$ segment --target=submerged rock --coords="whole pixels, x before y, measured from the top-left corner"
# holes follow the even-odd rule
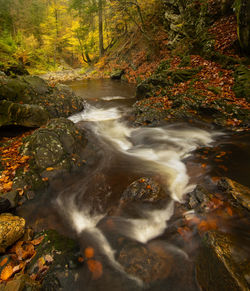
[[[167,278],[171,270],[173,257],[165,251],[161,251],[160,255],[157,251],[151,250],[146,247],[148,246],[141,245],[137,243],[131,242],[124,246],[119,253],[117,260],[124,268],[127,273],[142,280],[143,282],[148,283],[153,283],[154,281],[161,280]]]
[[[25,221],[23,218],[16,216],[11,215],[13,214],[7,214],[5,213],[0,215],[0,252],[4,252],[6,248],[10,246],[14,243],[20,238],[21,238],[24,233]]]

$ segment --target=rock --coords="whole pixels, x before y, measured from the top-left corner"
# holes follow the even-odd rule
[[[70,165],[72,162],[71,155],[79,153],[83,149],[86,144],[86,140],[83,136],[84,132],[77,129],[72,121],[64,118],[54,119],[49,122],[45,128],[41,128],[36,131],[30,136],[26,138],[24,142],[23,151],[26,154],[31,154],[34,158],[36,166],[39,170],[43,170],[49,167],[64,167],[62,163],[65,160],[69,160]]]
[[[154,75],[149,78],[143,81],[137,85],[136,91],[136,95],[137,99],[140,99],[150,97],[154,95],[154,91],[156,91],[161,88],[166,86],[168,84],[167,80],[160,75]]]
[[[37,237],[44,235],[44,238],[36,250],[36,254],[28,266],[27,273],[31,275],[32,274],[38,274],[39,270],[38,266],[40,257],[44,259],[44,267],[48,266],[48,271],[38,275],[42,283],[42,290],[68,290],[72,289],[72,285],[79,274],[79,268],[81,267],[81,263],[77,260],[80,254],[80,249],[77,242],[60,234],[53,230],[47,230],[38,234],[37,233]]]
[[[41,287],[39,283],[34,281],[26,274],[17,274],[14,278],[14,279],[8,282],[7,283],[4,288],[3,290],[6,291],[37,291],[41,290]]]
[[[220,180],[218,184],[219,189],[220,189],[225,192],[232,196],[238,203],[249,210],[250,210],[250,190],[249,188],[238,183],[228,178],[224,178]]]
[[[6,248],[10,246],[23,236],[24,233],[25,221],[23,218],[16,216],[11,215],[13,214],[6,214],[6,213],[0,215],[0,252],[4,252]]]
[[[29,200],[34,198],[37,193],[39,193],[47,187],[50,179],[67,173],[85,165],[86,161],[89,157],[90,153],[85,153],[85,148],[87,141],[85,131],[77,128],[73,122],[65,118],[51,119],[46,126],[46,127],[38,129],[29,136],[23,139],[23,143],[20,149],[21,154],[30,156],[28,172],[21,169],[18,170],[13,181],[13,189],[23,188],[27,185],[29,185],[29,191],[25,191],[25,197]]]
[[[197,211],[198,212],[206,212],[206,209],[207,205],[211,199],[212,198],[212,194],[211,194],[203,187],[199,185],[197,185],[195,189],[190,193],[187,195],[188,199],[188,205],[190,209],[193,209]],[[209,212],[209,209],[208,210]]]
[[[116,70],[113,72],[112,73],[110,77],[112,80],[120,80],[123,74],[125,73],[124,70]]]
[[[235,83],[233,89],[235,93],[236,97],[241,98],[246,98],[247,101],[250,101],[250,70],[246,67],[242,65],[236,68],[234,75],[235,81]]]
[[[128,187],[123,193],[121,199],[124,202],[140,201],[143,202],[156,202],[163,199],[167,198],[167,194],[162,190],[160,185],[151,178],[142,178],[137,180],[128,186]]]
[[[249,253],[242,249],[240,244],[235,244],[233,238],[228,234],[217,231],[211,231],[207,233],[197,258],[196,267],[197,279],[203,291],[204,290],[212,291],[229,290],[242,290],[246,291],[249,290],[250,284],[250,272]]]
[[[237,30],[239,42],[242,49],[245,53],[249,55],[250,49],[250,2],[247,0],[236,0],[235,3],[237,22],[238,25]]]
[[[9,125],[14,125],[30,127],[39,127],[43,125],[47,122],[49,118],[49,114],[47,112],[43,107],[36,105],[20,104],[9,101],[3,100],[1,101],[0,102],[0,126]]]
[[[146,246],[137,243],[131,242],[124,246],[119,253],[117,260],[124,268],[127,273],[136,277],[140,279],[146,283],[151,283],[157,280],[165,279],[169,274],[171,270],[172,262],[173,259],[170,254],[161,252],[161,255],[154,251],[147,248]]]
[[[0,99],[3,102],[1,106],[1,115],[1,124],[13,124],[17,123],[26,126],[40,126],[43,120],[43,125],[45,119],[59,117],[67,117],[75,113],[83,110],[83,100],[75,95],[73,91],[68,86],[59,84],[54,87],[49,86],[47,82],[36,76],[21,76],[17,78],[4,78],[0,79]],[[11,114],[6,112],[10,108],[12,114],[11,115],[12,119],[7,117]],[[22,118],[23,114],[25,118]],[[38,117],[40,114],[40,120]],[[12,103],[5,103],[10,102]]]

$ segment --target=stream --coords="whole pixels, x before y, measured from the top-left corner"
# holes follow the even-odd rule
[[[71,286],[71,290],[107,290],[111,291],[142,290],[181,290],[190,291],[200,290],[195,274],[195,255],[199,245],[199,237],[195,233],[187,244],[183,243],[179,234],[169,231],[173,225],[178,225],[180,218],[176,205],[183,201],[184,195],[193,190],[197,184],[207,182],[212,189],[211,177],[226,175],[249,187],[249,166],[247,162],[249,141],[243,134],[230,135],[222,131],[200,128],[183,123],[169,124],[159,127],[131,127],[129,120],[129,113],[134,102],[135,90],[134,86],[119,82],[107,80],[70,81],[71,88],[79,95],[84,97],[86,102],[84,111],[69,118],[88,133],[89,144],[93,144],[98,155],[98,161],[93,162],[88,172],[71,174],[69,178],[56,179],[47,197],[40,202],[30,202],[28,206],[23,206],[19,212],[29,221],[33,221],[33,228],[38,231],[44,227],[55,229],[78,240],[83,250],[90,246],[95,252],[95,260],[101,264],[95,266],[98,270],[93,277],[85,265],[80,271]],[[169,197],[160,204],[135,202],[133,206],[119,208],[122,194],[129,184],[142,177],[150,177],[160,184]],[[215,157],[219,152],[228,152],[217,162]],[[207,155],[202,154],[206,149]]]

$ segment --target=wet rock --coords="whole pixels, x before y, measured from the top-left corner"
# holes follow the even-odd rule
[[[8,282],[7,283],[3,289],[3,291],[37,291],[41,290],[41,287],[39,283],[32,280],[28,275],[24,274],[17,274],[14,278],[14,279]]]
[[[49,114],[47,112],[43,107],[36,105],[20,104],[9,101],[3,100],[1,101],[0,102],[0,126],[9,125],[15,125],[29,127],[39,127],[43,125],[47,122],[49,118]]]
[[[212,198],[212,194],[211,194],[203,187],[199,185],[197,185],[195,189],[190,193],[187,195],[188,205],[189,208],[192,209],[196,210],[198,212],[202,212],[206,211],[207,205],[211,198]],[[209,209],[208,210],[209,212]]]
[[[79,268],[81,267],[81,263],[78,262],[79,252],[79,247],[77,243],[72,239],[66,237],[60,234],[53,230],[48,230],[37,234],[37,237],[44,235],[44,239],[43,240],[36,250],[37,253],[28,266],[27,273],[36,275],[38,279],[42,281],[42,290],[66,290],[70,290],[72,287],[72,283],[79,274]],[[44,272],[39,272],[38,264],[41,257],[44,261],[44,268],[48,270]]]
[[[124,202],[138,201],[145,202],[156,202],[164,199],[168,196],[167,195],[163,190],[160,185],[151,178],[142,178],[137,180],[128,186],[128,187],[123,193],[121,199]]]
[[[233,237],[228,234],[217,231],[209,231],[203,241],[203,243],[198,256],[196,266],[197,278],[202,290],[220,291],[221,290],[249,290],[250,284],[250,273],[249,252],[248,254],[242,249],[240,245],[235,244]]]
[[[6,213],[0,215],[0,252],[4,252],[7,247],[10,246],[23,236],[24,233],[25,221],[23,218],[16,216],[11,215],[13,214],[6,214]]]
[[[120,80],[123,74],[125,73],[124,70],[117,70],[113,72],[112,73],[110,77],[112,80]]]
[[[64,118],[50,120],[46,126],[37,130],[31,135],[27,137],[23,140],[23,144],[20,150],[22,154],[31,156],[30,163],[28,172],[21,169],[17,172],[13,182],[13,189],[21,188],[24,189],[25,185],[29,185],[29,191],[25,194],[27,199],[32,199],[36,193],[47,187],[47,180],[50,178],[55,177],[76,169],[85,164],[85,158],[86,159],[84,150],[87,143],[84,131],[76,127],[72,121]]]
[[[249,188],[234,181],[228,178],[224,178],[220,180],[218,184],[219,189],[220,189],[225,192],[232,196],[237,202],[245,208],[249,210],[250,210],[250,190]]]

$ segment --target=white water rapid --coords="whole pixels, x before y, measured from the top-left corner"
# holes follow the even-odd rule
[[[186,167],[183,161],[186,158],[197,148],[203,146],[209,146],[219,133],[212,133],[198,128],[183,126],[178,128],[172,125],[155,128],[144,127],[140,128],[135,128],[128,126],[125,122],[121,121],[122,111],[117,107],[113,107],[106,109],[101,109],[87,104],[84,111],[69,118],[74,122],[87,121],[91,129],[101,141],[105,143],[115,151],[121,154],[137,160],[139,164],[145,168],[145,173],[151,173],[156,175],[160,175],[165,187],[169,192],[173,200],[163,209],[142,211],[140,218],[120,218],[124,227],[119,228],[119,233],[145,244],[150,240],[162,234],[167,226],[167,222],[173,214],[174,208],[174,201],[181,201],[183,196],[194,188],[195,185],[190,185]],[[98,223],[106,214],[91,214],[91,211],[86,204],[82,208],[74,202],[76,200],[72,196],[64,198],[59,196],[57,202],[78,233],[87,232],[98,242],[101,247],[103,252],[117,269],[122,271],[122,267],[115,261],[114,251],[109,244],[108,240],[97,226]],[[102,100],[112,100],[111,97],[103,97]],[[115,96],[116,100],[121,99],[123,97]]]

